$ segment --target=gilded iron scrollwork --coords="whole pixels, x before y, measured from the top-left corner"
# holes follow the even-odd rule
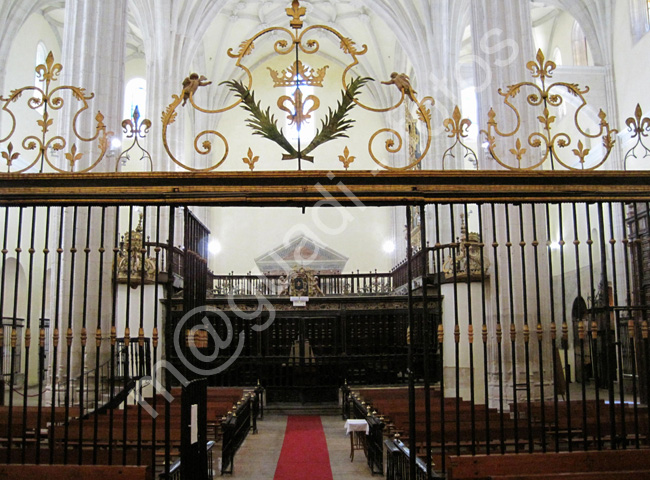
[[[107,133],[103,115],[99,111],[95,117],[95,134],[89,138],[80,134],[77,125],[79,118],[89,107],[88,101],[94,97],[93,93],[87,94],[84,88],[64,85],[52,88],[52,84],[57,81],[63,66],[59,63],[55,63],[53,53],[49,52],[45,62],[35,68],[39,80],[44,82],[44,89],[37,86],[29,86],[12,90],[8,97],[0,96],[2,111],[8,114],[11,120],[8,134],[0,140],[0,147],[3,143],[8,142],[6,149],[0,153],[6,163],[8,172],[21,173],[30,171],[40,160],[41,164],[39,169],[42,173],[45,163],[55,171],[61,173],[71,172],[76,173],[88,172],[101,162],[107,150],[112,132]],[[81,104],[72,119],[71,126],[72,132],[77,141],[85,143],[96,142],[99,150],[97,157],[84,168],[77,168],[78,162],[85,156],[80,145],[76,141],[69,146],[69,141],[61,135],[50,136],[57,116],[51,114],[62,109],[65,103],[63,93],[70,93],[70,101],[76,101]],[[20,144],[25,151],[36,151],[34,157],[26,160],[20,168],[12,170],[14,163],[22,158],[23,152],[18,151],[10,140],[17,128],[17,118],[11,107],[24,94],[29,95],[27,106],[32,110],[43,114],[36,122],[40,131],[38,135],[30,135],[24,138]],[[63,157],[69,165],[69,170],[62,169],[50,156],[54,153],[63,152]]]
[[[550,160],[552,169],[555,161],[569,170],[592,170],[598,168],[607,160],[614,146],[617,130],[611,128],[602,109],[598,112],[599,128],[596,133],[590,133],[581,126],[579,115],[588,106],[584,95],[589,91],[589,87],[582,88],[576,84],[556,82],[546,86],[547,80],[551,78],[556,65],[553,61],[545,59],[544,54],[539,50],[534,61],[528,62],[526,66],[534,79],[539,79],[541,86],[534,82],[522,82],[508,86],[506,90],[498,89],[499,94],[504,97],[504,102],[514,114],[516,118],[514,130],[507,132],[501,131],[498,125],[495,111],[491,108],[488,114],[487,130],[481,130],[487,141],[490,154],[503,167],[512,170],[530,170],[540,167]],[[586,139],[602,138],[603,155],[587,164],[587,157],[591,150],[580,140],[571,151],[574,156],[573,162],[563,158],[560,154],[561,150],[571,146],[573,139],[565,132],[554,133],[553,127],[557,119],[549,110],[560,106],[566,101],[559,92],[563,90],[579,102],[573,118],[574,126],[582,137]],[[541,108],[541,114],[536,117],[541,126],[540,131],[534,131],[522,142],[521,133],[522,125],[521,114],[512,102],[525,88],[534,91],[526,96],[526,103],[532,107]],[[514,138],[514,145],[508,151],[515,159],[514,164],[497,151],[497,136],[503,138]],[[539,152],[539,157],[535,158],[533,152]]]
[[[123,131],[127,139],[133,138],[132,144],[126,149],[121,152],[117,159],[115,167],[115,171],[117,171],[121,163],[126,163],[130,158],[130,152],[138,147],[141,153],[140,160],[148,160],[150,169],[150,171],[153,171],[153,163],[150,153],[143,147],[139,144],[139,138],[145,138],[152,124],[149,119],[144,119],[140,122],[140,115],[138,107],[136,106],[133,112],[132,118],[123,120],[122,125]]]
[[[640,150],[643,158],[650,156],[650,150],[643,141],[643,138],[647,138],[650,131],[650,118],[646,117],[643,117],[643,111],[638,103],[635,109],[635,115],[626,119],[626,124],[632,133],[631,137],[632,139],[636,138],[636,142],[626,153],[624,157],[624,167],[627,171],[627,165],[628,159],[634,158],[637,159],[637,150]]]
[[[228,141],[222,133],[215,130],[206,130],[199,132],[194,141],[195,152],[201,155],[210,155],[213,149],[212,137],[217,137],[223,145],[224,155],[205,168],[192,167],[176,157],[169,147],[168,136],[169,127],[176,121],[179,107],[186,104],[204,114],[222,114],[240,105],[250,114],[246,124],[253,129],[253,133],[273,141],[284,150],[283,160],[297,159],[300,170],[300,160],[313,161],[312,150],[331,140],[348,137],[347,131],[355,121],[347,116],[354,105],[372,113],[385,113],[396,109],[402,105],[406,99],[414,105],[418,120],[425,124],[426,139],[419,155],[413,159],[409,158],[404,166],[396,167],[394,163],[381,158],[375,151],[374,144],[381,134],[390,136],[384,143],[385,152],[392,155],[401,151],[403,145],[402,134],[393,128],[382,128],[371,136],[368,145],[369,154],[375,163],[388,170],[404,170],[413,168],[427,155],[431,144],[431,110],[426,104],[433,106],[434,102],[430,96],[419,101],[407,75],[394,72],[389,80],[381,83],[397,86],[401,96],[391,107],[377,108],[365,104],[359,100],[362,87],[373,79],[352,75],[351,70],[359,64],[359,57],[368,52],[367,45],[358,47],[354,41],[326,25],[313,25],[303,29],[303,19],[308,10],[295,0],[286,11],[290,19],[289,28],[279,26],[266,28],[240,44],[238,50],[229,49],[227,55],[236,60],[235,65],[243,74],[242,80],[229,80],[221,83],[229,88],[235,95],[235,101],[220,109],[208,109],[198,106],[194,101],[194,94],[200,86],[209,84],[207,78],[194,73],[196,81],[203,80],[194,88],[184,87],[180,94],[172,96],[173,101],[162,114],[162,133],[164,146],[172,161],[186,170],[197,171],[210,171],[219,167],[227,158],[229,151]],[[272,44],[275,54],[282,56],[295,54],[295,59],[281,72],[268,68],[275,87],[296,88],[291,94],[279,95],[276,107],[286,113],[291,124],[299,129],[306,121],[313,121],[314,114],[321,106],[321,100],[316,94],[304,94],[301,86],[322,87],[328,65],[317,68],[307,65],[298,55],[315,55],[320,49],[320,44],[311,34],[322,33],[334,35],[343,53],[352,59],[345,67],[341,79],[343,89],[341,99],[335,108],[330,108],[315,136],[304,148],[298,141],[298,146],[293,145],[285,136],[270,108],[255,100],[252,72],[245,63],[245,58],[251,54],[262,37],[271,33],[282,36]],[[350,156],[348,151],[338,158],[347,169],[356,157]],[[259,158],[250,154],[242,159],[252,171]]]
[[[452,117],[444,120],[443,124],[447,133],[449,138],[455,139],[454,143],[443,153],[442,160],[442,169],[444,170],[445,160],[449,158],[455,158],[454,150],[458,148],[464,159],[470,161],[478,170],[478,158],[475,151],[468,146],[464,141],[468,136],[467,132],[472,123],[470,119],[462,117],[461,111],[459,107],[455,106]]]

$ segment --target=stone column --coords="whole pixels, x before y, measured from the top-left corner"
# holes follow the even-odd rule
[[[124,68],[127,21],[126,14],[127,0],[89,2],[85,0],[66,0],[62,55],[61,61],[63,68],[59,84],[85,88],[87,94],[93,92],[95,97],[89,101],[89,110],[80,116],[77,127],[81,135],[92,136],[95,131],[95,116],[98,110],[102,112],[107,130],[120,134],[124,87]],[[101,326],[104,339],[109,338],[112,306],[111,294],[112,252],[114,235],[115,209],[107,209],[106,213],[103,270],[103,279],[98,277],[101,208],[93,209],[91,215],[89,266],[89,278],[85,279],[85,253],[88,210],[84,207],[79,207],[77,213],[77,228],[73,229],[73,208],[67,208],[63,219],[65,235],[64,248],[64,274],[61,289],[61,308],[60,375],[75,378],[81,373],[81,343],[84,302],[84,289],[87,285],[86,314],[86,327],[87,341],[84,368],[95,368],[95,336],[99,306],[98,294],[100,282],[103,287],[101,303]],[[70,126],[77,107],[76,103],[67,98],[60,117],[62,132],[68,143],[66,153],[74,142],[81,144],[72,134]],[[68,318],[73,319],[72,367],[70,372],[65,372],[66,354],[66,333]],[[106,157],[93,171],[113,171],[111,159]],[[96,158],[96,149],[87,147],[81,164],[90,165],[86,157]],[[76,234],[75,253],[71,253],[73,233]],[[70,283],[73,279],[75,286],[70,303]],[[75,269],[71,272],[72,254],[75,256]],[[108,341],[104,340],[103,345],[108,349]]]
[[[36,11],[41,0],[5,0],[0,11],[0,65],[6,65],[14,39],[28,17]],[[5,91],[6,69],[0,69],[0,95],[5,95],[9,93]],[[2,121],[2,115],[0,115],[0,126]]]
[[[148,146],[154,162],[154,171],[167,171],[184,170],[173,163],[163,147],[160,118],[163,112],[172,101],[172,95],[181,93],[183,79],[188,76],[195,56],[203,47],[202,38],[217,13],[225,4],[224,0],[215,1],[201,0],[190,2],[179,0],[133,0],[134,8],[133,12],[142,30],[147,66],[147,110],[149,118],[154,122],[154,128],[148,138]],[[191,165],[191,161],[185,158],[183,121],[184,111],[179,106],[176,122],[168,129],[168,143],[174,155],[185,163]]]
[[[513,206],[497,207],[495,221],[492,221],[490,206],[482,206],[483,224],[483,240],[486,245],[486,255],[492,265],[486,291],[488,318],[489,397],[494,404],[498,397],[498,374],[496,326],[500,319],[502,328],[502,364],[504,401],[511,402],[514,396],[513,384],[525,382],[525,344],[524,323],[527,319],[530,335],[530,348],[531,393],[533,400],[539,396],[539,370],[536,330],[538,319],[535,310],[535,279],[533,269],[533,240],[539,242],[539,273],[542,283],[548,279],[546,240],[545,215],[544,207],[536,207],[537,238],[532,238],[532,220],[528,208],[523,216],[524,236],[520,235],[520,209]],[[490,108],[495,111],[500,131],[509,132],[515,128],[515,115],[503,102],[498,90],[507,91],[507,86],[526,81],[534,81],[525,64],[535,58],[529,2],[510,0],[495,2],[472,0],[471,9],[472,17],[471,24],[480,129],[486,129]],[[528,159],[538,151],[528,146],[528,135],[538,127],[536,116],[540,114],[525,102],[527,92],[523,92],[513,101],[521,116],[521,127],[516,136],[505,139],[497,138],[497,142],[505,152],[514,147],[517,137],[526,150]],[[548,287],[541,289],[542,323],[547,338],[550,329]],[[481,150],[479,160],[481,169],[502,169],[499,165]],[[513,365],[510,326],[513,321],[516,328],[515,366]],[[551,344],[546,341],[543,364],[550,364],[552,357]],[[521,252],[522,241],[526,254],[526,266],[522,265]],[[494,237],[498,246],[496,259],[491,245]],[[506,208],[509,216],[509,238],[506,234]],[[509,296],[510,276],[513,280],[513,297]],[[545,375],[544,384],[554,381],[552,376]],[[497,294],[500,306],[499,319],[496,310]],[[522,392],[518,392],[519,401],[525,400]],[[526,275],[526,292],[522,291]],[[494,270],[498,263],[498,279]],[[515,157],[508,157],[511,166]],[[495,290],[497,279],[500,291]],[[524,292],[528,302],[524,306]],[[479,144],[486,139],[481,136]],[[511,247],[506,248],[509,240]]]

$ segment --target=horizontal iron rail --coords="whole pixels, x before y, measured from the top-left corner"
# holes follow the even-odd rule
[[[294,172],[286,171],[259,172],[253,175],[236,172],[186,173],[163,172],[159,173],[25,174],[0,174],[0,205],[115,205],[119,204],[176,205],[262,206],[359,205],[398,205],[428,202],[492,202],[581,201],[650,201],[650,171],[588,171],[584,172],[554,171],[373,171],[337,172],[335,176],[325,171]]]

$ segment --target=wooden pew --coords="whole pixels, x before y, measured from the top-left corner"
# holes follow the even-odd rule
[[[33,480],[37,478],[40,480],[67,480],[72,478],[78,480],[93,480],[97,479],[108,480],[146,480],[151,478],[149,471],[149,467],[143,466],[100,466],[96,465],[92,466],[66,465],[0,465],[0,479],[25,480]]]
[[[447,464],[447,480],[465,480],[472,479],[493,480],[545,478],[564,478],[574,480],[585,478],[585,474],[599,472],[599,476],[590,478],[613,478],[633,478],[650,478],[650,449],[629,450],[612,450],[548,453],[489,455],[463,456],[449,456]],[[635,472],[631,477],[628,472]]]

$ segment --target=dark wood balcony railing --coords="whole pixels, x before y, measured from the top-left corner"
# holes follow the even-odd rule
[[[380,273],[376,272],[362,273],[358,272],[347,274],[327,274],[318,276],[319,286],[324,295],[383,295],[391,293],[393,289],[393,277],[391,273]],[[257,276],[252,274],[244,275],[212,275],[213,295],[254,295],[258,294],[267,295],[282,295],[287,287],[286,280],[280,275]]]
[[[448,243],[450,244],[439,245],[415,252],[412,257],[411,264],[411,275],[413,280],[422,276],[425,261],[427,275],[440,277],[440,281],[444,283],[445,279],[443,270],[443,266],[448,259],[450,263],[450,269],[453,264],[453,259],[456,259],[457,267],[457,276],[466,275],[466,266],[459,265],[461,257],[461,252],[464,248],[462,243]],[[405,258],[391,270],[392,282],[395,289],[406,285],[408,281],[408,272],[407,261]],[[449,277],[446,281],[450,281]]]

